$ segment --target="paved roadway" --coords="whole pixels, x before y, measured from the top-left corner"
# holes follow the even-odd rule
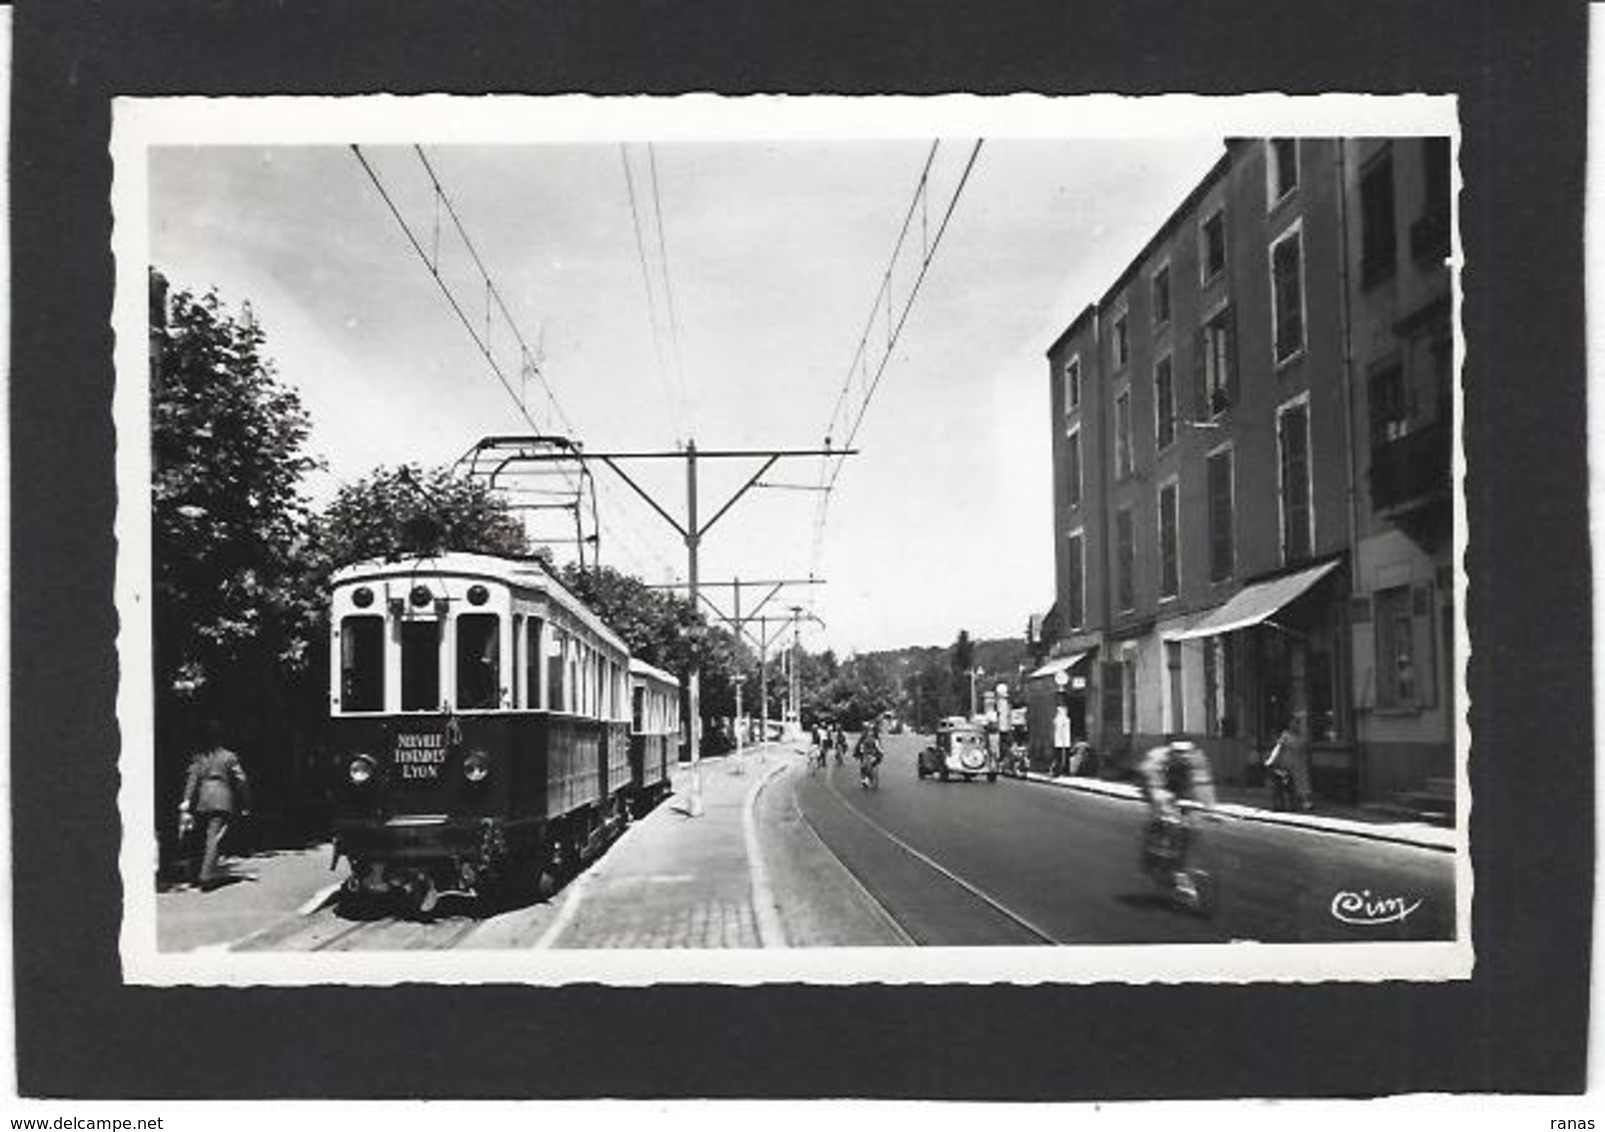
[[[1453,938],[1454,867],[1451,853],[1283,826],[1227,819],[1217,824],[1195,822],[1195,851],[1217,879],[1218,907],[1211,920],[1186,914],[1158,896],[1136,865],[1145,809],[1138,802],[1001,777],[997,783],[917,779],[916,753],[928,740],[905,734],[889,738],[878,791],[861,790],[853,765],[787,776],[779,786],[795,790],[798,807],[817,833],[916,944],[945,946],[1152,942],[1410,940]],[[1334,899],[1344,892],[1363,894],[1374,904],[1394,896],[1420,905],[1402,921],[1368,925],[1348,924],[1333,914]]]

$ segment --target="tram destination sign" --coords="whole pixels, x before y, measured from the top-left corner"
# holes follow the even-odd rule
[[[437,779],[446,756],[446,737],[443,733],[434,732],[430,733],[397,733],[393,759],[402,779]]]

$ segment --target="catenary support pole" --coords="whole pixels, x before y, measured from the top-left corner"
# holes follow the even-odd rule
[[[702,736],[702,724],[700,700],[700,652],[703,642],[699,637],[692,645],[688,680],[691,756],[691,789],[688,807],[691,817],[700,817],[703,812],[703,802],[700,760]],[[687,530],[689,598],[692,609],[696,610],[699,599],[698,580],[698,552],[701,533],[698,520],[696,449],[694,440],[688,440],[686,450],[688,526]]]

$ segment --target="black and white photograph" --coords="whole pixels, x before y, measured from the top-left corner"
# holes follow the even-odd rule
[[[116,99],[113,114],[121,638],[123,723],[124,971],[130,982],[654,981],[1218,981],[1466,978],[1471,968],[1465,717],[1454,98],[1245,99]]]
[[[1093,5],[434,4],[20,1],[0,113],[11,137],[8,428],[9,805],[0,814],[11,979],[0,981],[0,1105],[16,1127],[127,1129],[456,1123],[971,1125],[1491,1126],[1589,1127],[1598,793],[1593,512],[1584,222],[1588,18],[1501,4]]]

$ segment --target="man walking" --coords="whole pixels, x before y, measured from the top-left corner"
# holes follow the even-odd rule
[[[179,831],[186,843],[191,879],[203,889],[215,887],[219,880],[220,847],[231,817],[236,813],[246,817],[249,813],[248,782],[237,756],[221,744],[222,727],[215,718],[205,723],[201,747],[190,762],[179,810]]]

